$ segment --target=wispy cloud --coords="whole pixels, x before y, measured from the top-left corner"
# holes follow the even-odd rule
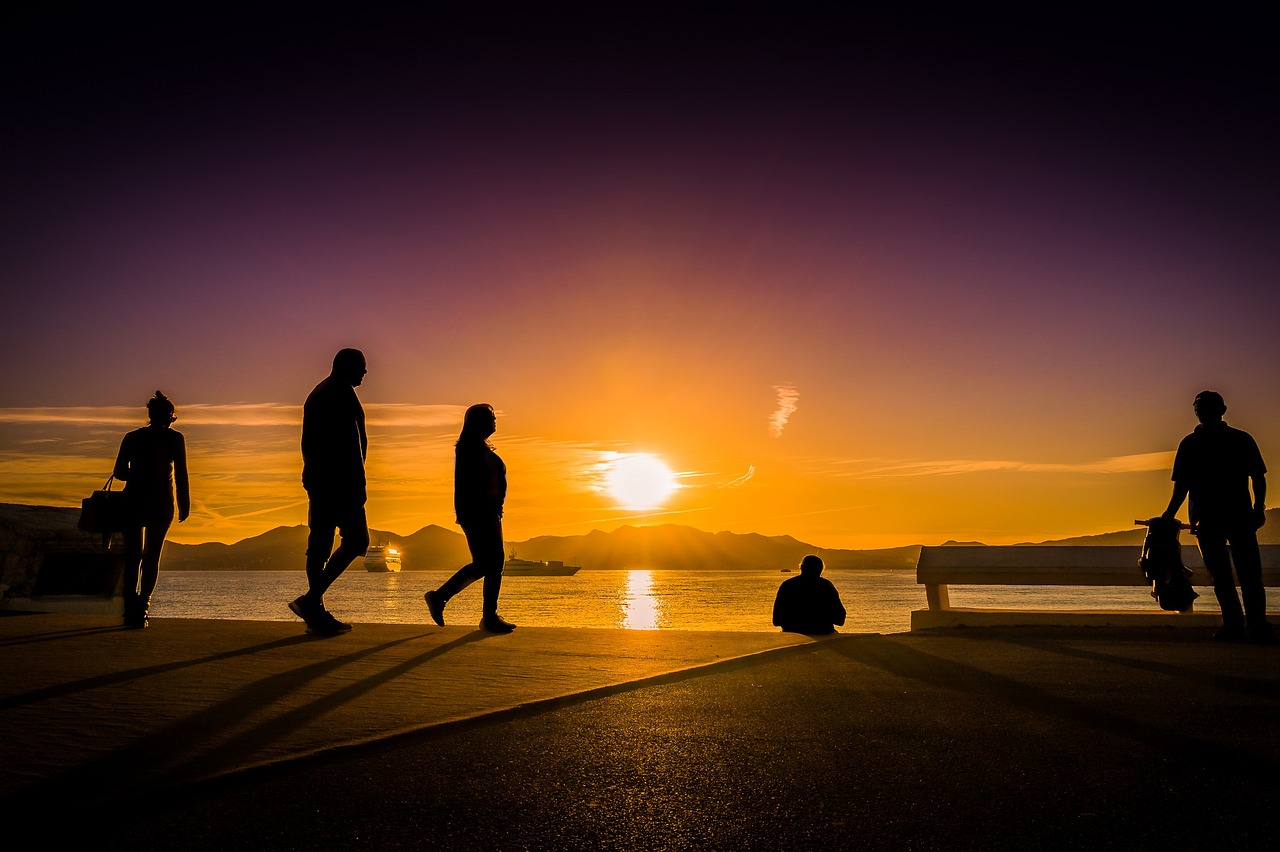
[[[755,476],[756,469],[753,465],[749,465],[747,472],[744,474],[735,478],[734,479],[719,486],[720,489],[740,487],[748,482]]]
[[[833,475],[869,477],[947,476],[993,472],[1082,474],[1087,473],[1117,474],[1171,470],[1174,455],[1172,451],[1110,457],[1102,460],[1070,463],[989,459],[925,460],[855,459],[814,461]]]
[[[781,384],[773,387],[777,397],[776,407],[769,420],[769,434],[775,438],[779,438],[788,422],[790,417],[795,411],[798,405],[799,393],[795,386],[791,384]]]
[[[181,425],[256,427],[300,427],[303,407],[297,404],[265,403],[201,404],[179,404],[178,411]],[[40,424],[96,425],[128,427],[145,424],[146,416],[143,406],[71,406],[59,407],[0,408],[0,423],[33,425]],[[461,424],[466,406],[454,405],[407,404],[373,404],[364,405],[369,425],[381,427],[433,427]]]
[[[118,407],[102,407],[74,406],[65,407],[0,408],[0,423],[21,424],[60,424],[128,426],[145,422],[145,410],[140,406]]]

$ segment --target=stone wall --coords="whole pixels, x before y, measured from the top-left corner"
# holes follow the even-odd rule
[[[121,536],[114,536],[110,549],[104,548],[101,535],[86,533],[78,529],[79,508],[0,504],[0,608],[21,610],[86,612],[109,614],[122,611],[121,580],[123,573],[123,548]]]

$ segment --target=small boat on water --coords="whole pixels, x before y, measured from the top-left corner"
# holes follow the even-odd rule
[[[566,565],[561,561],[538,561],[518,559],[513,551],[503,566],[503,575],[508,576],[571,576],[581,570],[581,566]]]
[[[380,543],[371,545],[364,556],[364,564],[367,571],[385,573],[399,572],[401,568],[401,551],[392,545]]]

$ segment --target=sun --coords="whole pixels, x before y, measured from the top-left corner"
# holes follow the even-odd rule
[[[619,454],[609,465],[603,475],[605,490],[623,507],[631,509],[651,509],[662,505],[678,487],[675,475],[663,461],[651,454]]]

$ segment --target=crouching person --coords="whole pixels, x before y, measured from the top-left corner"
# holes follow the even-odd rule
[[[800,564],[801,575],[785,580],[778,590],[773,609],[773,623],[784,631],[812,635],[833,634],[837,625],[844,625],[847,613],[833,584],[821,576],[824,566],[823,561],[817,555],[807,555]]]

